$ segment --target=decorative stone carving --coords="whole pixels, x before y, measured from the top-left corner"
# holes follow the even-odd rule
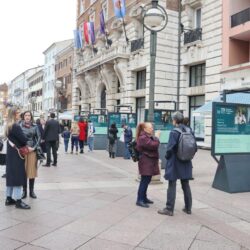
[[[107,94],[111,94],[113,85],[113,83],[115,80],[115,72],[112,66],[112,64],[103,64],[101,67],[100,72],[101,78],[103,81],[106,87]]]
[[[121,20],[119,19],[115,19],[112,23],[111,25],[112,35],[111,34],[112,40],[116,40],[116,41],[120,39],[118,38],[120,38],[123,31],[123,24]]]
[[[96,76],[97,78],[96,72],[92,71],[88,71],[87,73],[86,71],[84,78],[86,82],[88,85],[90,91],[91,97],[95,96],[96,80]]]
[[[114,69],[116,74],[119,80],[121,88],[121,90],[126,90],[126,81],[127,73],[128,63],[127,59],[117,59],[115,60]]]

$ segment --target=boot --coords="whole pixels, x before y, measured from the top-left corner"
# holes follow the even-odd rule
[[[7,197],[5,202],[5,206],[15,205],[16,203],[16,201],[10,197]]]
[[[37,197],[35,193],[34,192],[34,185],[35,179],[29,179],[29,185],[30,193],[29,194],[31,198],[36,199]]]
[[[112,153],[112,158],[115,158],[115,153]]]
[[[25,199],[27,196],[27,186],[23,186],[23,188],[22,199]]]
[[[20,199],[21,200],[17,200],[16,202],[16,206],[15,204],[16,208],[21,209],[30,209],[31,207],[25,203]]]
[[[109,156],[111,159],[112,154],[113,153],[109,152]]]

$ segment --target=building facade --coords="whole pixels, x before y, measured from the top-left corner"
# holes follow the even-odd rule
[[[44,73],[43,94],[43,107],[46,117],[50,111],[54,111],[56,110],[55,95],[55,56],[62,50],[68,46],[72,43],[71,39],[63,41],[53,43],[53,44],[46,49],[43,53],[45,58],[44,69]]]
[[[130,0],[126,1],[126,15],[124,19],[125,27],[123,27],[123,22],[114,16],[113,5],[113,0],[82,1],[78,0],[78,10],[77,27],[83,31],[83,21],[91,21],[95,22],[96,40],[93,51],[93,45],[84,44],[84,49],[76,51],[76,80],[73,89],[73,108],[75,112],[80,110],[85,111],[102,108],[113,111],[115,106],[120,105],[131,105],[133,112],[137,112],[138,117],[138,121],[143,121],[145,117],[145,111],[148,107],[149,99],[150,57],[150,32],[143,27],[142,8],[152,1],[136,1]],[[165,103],[159,103],[157,109],[174,109],[173,101],[176,101],[177,90],[176,86],[177,80],[177,67],[176,62],[177,58],[178,16],[176,1],[167,0],[158,2],[167,10],[168,16],[168,24],[165,29],[158,34],[156,66],[155,71],[155,101],[168,101]],[[100,34],[100,23],[99,14],[102,8],[106,22],[107,37]],[[125,35],[127,35],[128,41],[126,39]]]
[[[223,58],[222,63],[222,89],[229,90],[248,90],[250,87],[250,20],[250,1],[244,0],[232,1],[234,0],[223,0],[223,47],[222,54]]]
[[[211,112],[197,115],[194,115],[193,111],[201,106],[219,96],[221,88],[222,51],[222,0],[213,1],[205,0],[184,0],[182,3],[182,28],[183,26],[181,56],[181,75],[180,88],[181,98],[180,96],[182,110],[186,110],[190,118],[190,124],[193,129],[197,139],[203,141],[202,145],[211,146]]]
[[[7,111],[8,95],[8,85],[5,83],[4,83],[0,85],[0,127],[3,123],[3,119],[7,117]]]
[[[13,104],[18,106],[24,110],[27,110],[29,105],[28,94],[29,90],[28,92],[29,87],[28,82],[29,77],[36,73],[37,72],[41,69],[41,66],[37,66],[37,67],[32,68],[25,71],[16,77],[10,82],[9,87],[9,91],[8,93],[9,97],[9,101]]]
[[[72,109],[72,93],[73,73],[74,49],[74,45],[72,40],[72,43],[67,47],[57,54],[55,60],[56,60],[55,67],[55,75],[56,81],[58,80],[62,82],[62,88],[58,89],[56,94],[58,98],[58,102],[61,112],[66,111],[71,111]]]
[[[42,102],[43,90],[43,79],[44,75],[43,70],[43,66],[41,66],[40,70],[34,74],[29,78],[27,80],[29,88],[28,91],[28,104],[29,102],[28,109],[31,110],[33,112],[34,118],[39,118],[41,114],[42,116],[43,114],[43,106]]]

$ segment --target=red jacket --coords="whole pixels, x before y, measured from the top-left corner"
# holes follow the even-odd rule
[[[159,142],[158,138],[149,135],[143,131],[142,131],[137,141],[136,149],[140,152],[140,156],[138,164],[139,170],[140,175],[152,176],[160,174],[159,167],[159,155],[158,150],[160,142]]]
[[[79,140],[84,141],[88,140],[87,139],[87,132],[88,124],[85,122],[78,122],[78,124],[80,131],[79,136]]]

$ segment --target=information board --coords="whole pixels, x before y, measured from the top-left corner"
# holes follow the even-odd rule
[[[107,120],[107,115],[97,114],[90,114],[89,116],[89,120],[91,120],[95,128],[95,134],[107,134],[107,125],[108,127]]]
[[[161,131],[160,138],[160,142],[163,143],[168,143],[170,131],[173,129],[172,118],[172,113],[176,111],[164,110],[154,110],[154,129],[155,131],[159,130]],[[148,110],[145,110],[145,120],[147,120],[148,112]]]
[[[214,102],[213,105],[213,109],[212,124],[213,122],[212,131],[212,155],[237,154],[250,154],[250,105],[239,104],[231,103],[218,103]]]
[[[135,113],[108,113],[108,126],[110,129],[110,125],[113,123],[115,123],[117,128],[119,132],[118,133],[118,137],[120,136],[122,129],[122,125],[125,124],[129,126],[132,130],[133,132],[133,136],[135,136],[135,132],[137,124],[137,117]]]

